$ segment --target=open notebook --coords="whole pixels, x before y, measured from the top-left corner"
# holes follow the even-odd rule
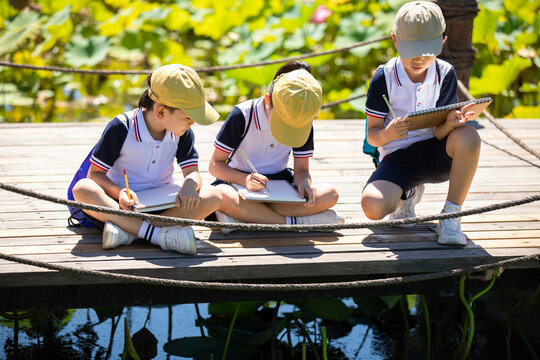
[[[307,200],[300,197],[297,190],[286,180],[269,180],[267,184],[267,189],[259,191],[251,191],[240,185],[236,184],[231,184],[238,192],[241,197],[245,200],[250,201],[272,202],[283,203],[303,203]]]
[[[162,187],[155,188],[137,192],[138,199],[139,201],[139,205],[135,205],[134,209],[138,212],[149,212],[167,209],[168,208],[175,207],[176,205],[175,199],[177,194],[180,190],[181,186],[177,184],[170,184]]]
[[[474,115],[468,119],[472,120],[476,119],[493,100],[489,97],[485,98],[482,98],[448,105],[421,110],[407,114],[403,119],[407,118],[410,122],[409,131],[425,128],[438,126],[445,121],[449,112],[460,109],[464,106],[471,103],[477,103],[472,108],[467,111],[474,111]]]

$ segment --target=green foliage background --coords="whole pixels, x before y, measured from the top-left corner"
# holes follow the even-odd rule
[[[404,1],[295,0],[178,0],[174,1],[82,0],[75,2],[68,0],[10,0],[0,2],[0,59],[18,63],[92,69],[152,69],[168,63],[181,63],[195,67],[240,64],[292,56],[345,46],[357,42],[389,35],[396,12]],[[477,97],[489,95],[496,99],[490,110],[498,117],[540,118],[539,54],[540,0],[490,0],[479,2],[480,11],[474,21],[473,44],[478,51],[470,83],[471,92]],[[98,76],[27,70],[0,67],[0,122],[79,121],[107,119],[133,106],[144,89],[145,76],[133,75]],[[307,59],[324,90],[324,102],[339,100],[365,92],[375,67],[396,55],[391,39],[345,52]],[[279,65],[201,74],[209,100],[224,117],[238,101],[264,93]],[[364,118],[362,99],[334,107],[321,113],[320,118]],[[309,21],[320,5],[326,6],[332,13],[324,22],[317,24]]]

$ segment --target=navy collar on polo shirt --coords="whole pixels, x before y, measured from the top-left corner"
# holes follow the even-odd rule
[[[135,112],[133,121],[134,125],[134,134],[137,141],[145,143],[148,142],[152,143],[159,142],[171,142],[176,140],[176,135],[167,130],[162,140],[157,140],[152,137],[146,125],[146,122],[144,118],[142,108],[139,107]]]
[[[256,129],[259,130],[266,131],[270,130],[270,127],[269,120],[264,109],[264,96],[257,100],[254,106],[253,117],[254,124]]]

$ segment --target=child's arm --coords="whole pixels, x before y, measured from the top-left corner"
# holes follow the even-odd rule
[[[202,180],[197,166],[190,166],[182,169],[184,180],[180,191],[177,196],[176,201],[176,205],[182,207],[187,210],[190,210],[197,207],[199,205],[200,201],[199,191],[202,184]]]
[[[241,171],[235,169],[227,165],[226,161],[229,154],[215,148],[210,160],[209,167],[209,172],[214,176],[224,181],[241,185],[252,191],[258,191],[264,189],[268,180],[264,175],[256,173],[247,174]]]
[[[476,104],[472,103],[465,106],[460,110],[452,111],[448,113],[446,121],[438,126],[433,128],[434,134],[437,139],[440,140],[444,138],[454,129],[464,124],[469,121],[469,117],[474,116],[474,112],[470,111],[466,111],[470,108]]]
[[[407,137],[410,124],[409,120],[402,120],[401,117],[394,119],[384,128],[384,119],[378,118],[368,115],[367,120],[367,138],[370,145],[377,147],[381,147],[393,140],[403,139]]]
[[[120,208],[126,210],[131,210],[134,205],[139,203],[136,193],[130,190],[130,194],[131,200],[128,198],[126,188],[121,188],[123,187],[117,185],[109,179],[106,175],[106,171],[92,164],[89,169],[87,177],[92,180],[105,191],[107,195],[116,200],[118,200]]]
[[[312,190],[311,185],[311,177],[309,171],[309,158],[294,158],[294,183],[298,190],[299,196],[306,199],[305,206],[313,206],[315,203],[315,197]]]

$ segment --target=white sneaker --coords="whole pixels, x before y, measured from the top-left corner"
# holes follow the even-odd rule
[[[460,218],[452,218],[446,219],[439,220],[439,223],[436,228],[436,233],[439,235],[438,239],[438,243],[442,245],[454,245],[463,246],[467,245],[467,239],[461,228]],[[457,212],[462,208],[459,206],[446,205],[441,213],[446,213]]]
[[[110,222],[106,222],[104,227],[102,239],[102,245],[103,249],[108,249],[115,248],[120,245],[129,245],[138,237],[125,231],[114,224]]]
[[[192,255],[196,254],[196,242],[194,232],[191,227],[175,226],[166,226],[161,228],[161,230],[158,235],[158,244],[163,250],[174,251],[184,254]]]
[[[305,225],[328,224],[341,224],[345,222],[344,218],[339,215],[333,210],[328,209],[318,213],[311,215],[299,217],[296,217],[297,224]]]
[[[235,219],[224,213],[216,210],[215,213],[217,218],[219,222],[228,223],[242,223],[242,222],[236,219]],[[234,231],[237,231],[235,229],[227,228],[220,228],[222,233],[226,235]]]
[[[420,201],[423,195],[425,188],[426,187],[422,184],[412,189],[411,192],[412,192],[407,199],[401,200],[397,208],[394,212],[389,215],[389,220],[396,220],[401,219],[412,218],[416,217],[415,208],[416,204]],[[401,227],[411,227],[416,224],[405,224]]]

